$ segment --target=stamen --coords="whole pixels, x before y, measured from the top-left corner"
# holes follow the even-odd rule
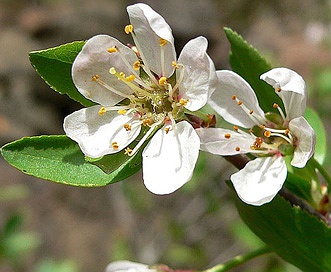
[[[152,120],[148,118],[147,118],[143,120],[142,123],[144,126],[149,126],[152,122]]]
[[[276,108],[279,112],[284,122],[286,119],[285,115],[283,111],[279,106],[278,104],[274,103],[273,106],[273,108]]]
[[[162,75],[165,75],[165,68],[164,53],[164,47],[167,43],[168,42],[164,39],[160,38],[161,54],[160,58],[161,64],[161,69]]]
[[[167,40],[166,40],[162,38],[159,39],[160,45],[160,46],[164,46],[168,43]]]
[[[130,75],[126,77],[126,81],[130,82],[134,81],[136,77],[134,75]]]
[[[179,78],[176,80],[176,84],[175,85],[172,89],[172,92],[175,92],[182,81],[184,77],[184,65],[180,64],[177,64],[177,67],[179,67],[175,69],[181,68],[179,69],[181,69],[179,74]]]
[[[277,91],[275,92],[281,92],[281,88],[279,87],[278,86],[275,90]]]
[[[162,121],[160,121],[158,122],[153,124],[143,137],[129,154],[128,152],[128,155],[131,156],[135,154],[139,148],[143,145],[146,140],[154,130],[155,128],[156,127],[162,123]]]
[[[127,111],[124,109],[120,109],[119,111],[118,109],[118,114],[123,115],[125,115]]]
[[[141,66],[141,62],[138,60],[135,62],[134,62],[133,66],[134,70],[139,70]]]
[[[236,132],[237,131],[239,130],[238,126],[233,126],[233,128]]]
[[[124,123],[124,127],[126,131],[131,131],[132,127],[130,124],[126,123],[125,125]]]
[[[111,67],[109,71],[110,73],[111,74],[117,76],[117,78],[125,83],[133,90],[139,93],[140,94],[147,95],[145,96],[150,96],[150,93],[129,81],[123,76],[123,74],[117,72],[115,68],[113,67]]]
[[[172,61],[172,66],[176,69],[180,68],[179,67],[176,61]]]
[[[240,147],[237,146],[235,149],[238,153],[240,151]]]
[[[125,150],[124,154],[127,155],[131,156],[129,155],[131,154],[133,150],[131,148],[127,147]]]
[[[101,107],[98,113],[100,116],[104,115],[107,111],[105,107]]]
[[[100,80],[99,76],[98,75],[94,75],[92,78],[92,81],[96,82],[102,86],[115,94],[116,94],[124,98],[129,98],[130,100],[131,96],[123,93],[115,89],[104,82],[105,81]]]
[[[115,141],[111,143],[111,144],[113,148],[114,149],[118,149],[119,147],[118,143]]]
[[[167,78],[163,76],[163,78],[162,76],[159,80],[159,84],[161,85],[165,85],[167,82]]]
[[[129,24],[131,25],[126,25],[124,29],[125,33],[128,34],[132,33],[133,31],[133,25]]]
[[[271,136],[271,132],[269,130],[265,130],[267,131],[264,131],[263,135],[268,138]]]
[[[254,115],[254,111],[247,108],[243,102],[242,100],[238,99],[239,98],[235,95],[232,95],[231,99],[237,102],[237,103],[242,109],[250,118],[256,125],[260,125],[260,124],[265,122],[264,118],[259,115],[255,114]]]
[[[179,102],[180,105],[182,106],[186,106],[189,100],[187,99],[181,98]]]
[[[132,65],[130,64],[126,58],[122,53],[116,45],[115,47],[114,47],[120,57],[125,65],[132,73],[135,77],[134,80],[139,84],[145,88],[145,89],[152,90],[152,88],[144,83],[144,81],[140,79],[140,77],[138,73],[137,74],[137,69],[135,69],[135,63],[138,62],[139,62],[139,60],[137,61]],[[120,74],[121,75],[124,77],[125,77],[125,75],[122,71]],[[139,71],[139,68],[138,69]]]
[[[230,139],[231,138],[231,134],[227,133],[223,136],[227,139]]]
[[[111,47],[107,49],[108,53],[113,53],[117,52],[117,50],[116,46],[112,47]]]

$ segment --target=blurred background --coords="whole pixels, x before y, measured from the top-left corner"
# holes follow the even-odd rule
[[[230,191],[224,182],[234,170],[223,158],[201,153],[193,180],[180,190],[168,196],[156,196],[148,192],[143,185],[140,172],[126,181],[105,187],[92,189],[69,187],[26,176],[10,166],[0,157],[0,272],[22,271],[51,272],[103,271],[109,262],[120,259],[128,259],[149,264],[165,263],[174,268],[190,268],[203,269],[258,247],[262,243],[243,224],[237,214]],[[63,117],[82,106],[51,90],[37,74],[29,63],[28,52],[44,49],[77,40],[85,40],[96,34],[109,34],[126,43],[131,41],[122,29],[128,22],[126,6],[137,1],[117,0],[29,0],[0,0],[0,145],[23,137],[44,134],[63,134],[62,125]],[[228,58],[229,46],[223,31],[224,26],[230,27],[238,32],[275,66],[286,66],[300,73],[308,83],[309,105],[320,113],[326,127],[330,132],[331,66],[331,0],[281,0],[277,1],[239,0],[151,0],[146,2],[163,16],[172,28],[178,52],[189,39],[202,35],[209,39],[209,53],[218,69],[229,68]],[[277,272],[298,272],[296,268],[285,263],[272,253],[244,265],[232,271]]]

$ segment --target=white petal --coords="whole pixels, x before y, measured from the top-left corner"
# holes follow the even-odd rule
[[[67,116],[64,120],[64,128],[66,135],[78,143],[83,153],[92,158],[97,158],[107,154],[112,154],[122,150],[136,138],[139,134],[141,127],[138,120],[134,120],[132,115],[119,115],[114,111],[110,111],[101,116],[98,113],[100,106],[92,106],[92,107],[81,109]],[[132,127],[132,131],[126,131],[123,126],[128,122]],[[117,142],[118,148],[113,148],[112,143]]]
[[[171,62],[176,60],[176,54],[174,46],[174,40],[171,29],[162,16],[155,12],[152,8],[145,4],[140,3],[126,7],[130,18],[130,21],[134,28],[134,32],[138,41],[136,45],[141,52],[144,63],[147,64],[150,69],[159,76],[169,77],[173,74],[174,68]],[[164,75],[162,74],[161,61],[161,53],[160,38],[165,39],[168,43],[163,47],[164,51],[164,63],[165,71]]]
[[[271,201],[279,191],[282,187],[287,175],[287,171],[285,162],[282,157],[269,157],[265,158],[257,158],[247,163],[243,169],[236,173],[231,176],[231,180],[237,193],[241,200],[248,204],[259,206]]]
[[[219,128],[199,128],[195,130],[200,138],[200,149],[214,154],[223,156],[232,155],[243,153],[248,153],[252,151],[250,147],[254,143],[255,139],[249,134],[242,134],[235,132],[231,130]]]
[[[272,86],[275,89],[280,88],[282,89],[280,90],[293,92],[304,95],[306,94],[306,87],[305,82],[301,76],[292,70],[287,68],[275,68],[261,75],[260,78]]]
[[[121,50],[121,54],[128,60],[128,62],[133,64],[137,59],[136,55],[131,49],[124,45],[114,38],[106,35],[97,35],[88,40],[74,61],[72,69],[72,75],[74,83],[81,94],[82,93],[86,98],[105,106],[111,106],[116,104],[124,98],[114,93],[92,80],[93,76],[98,75],[100,79],[116,90],[126,94],[131,94],[132,90],[125,84],[117,79],[117,77],[109,73],[110,67],[115,67],[119,72],[123,72],[127,75],[131,73],[130,69],[124,63],[118,53],[108,53],[107,49],[116,46]]]
[[[313,155],[316,141],[316,137],[315,133],[313,129],[309,124],[304,117],[299,117],[290,121],[289,126],[290,131],[296,136],[297,140],[293,158],[290,165],[301,168],[305,166],[307,162]]]
[[[133,262],[124,260],[122,261],[116,261],[109,264],[106,269],[105,272],[140,272],[155,271],[153,270],[148,268],[148,266],[144,264]]]
[[[178,189],[191,179],[198,156],[199,152],[199,138],[191,125],[187,121],[183,121],[175,125],[175,130],[170,130],[167,134],[164,129],[165,128],[159,130],[153,137],[146,147],[142,154],[143,158],[143,177],[146,188],[156,194],[168,194],[173,192]]]
[[[206,38],[200,36],[188,42],[184,47],[179,57],[178,62],[184,65],[184,71],[180,67],[177,71],[177,79],[180,77],[180,73],[184,72],[184,75],[183,79],[179,86],[179,94],[181,98],[188,99],[188,103],[185,107],[191,111],[196,111],[203,107],[207,102],[210,93],[214,91],[216,87],[217,81],[214,64],[206,52],[208,43]]]
[[[217,89],[213,92],[208,103],[213,107],[215,111],[221,115],[225,120],[231,123],[242,127],[249,128],[257,124],[252,120],[252,116],[244,111],[237,103],[237,102],[231,98],[235,95],[249,110],[253,110],[254,114],[255,114],[261,118],[264,118],[264,114],[263,110],[259,106],[258,101],[255,93],[250,86],[244,79],[234,72],[225,70],[216,71],[218,79],[218,85]]]
[[[301,76],[292,70],[285,68],[275,68],[261,75],[260,78],[270,84],[275,90],[280,87],[281,91],[280,92],[276,91],[283,101],[286,113],[286,116],[288,120],[298,117],[303,115],[306,107],[306,87],[305,82]]]

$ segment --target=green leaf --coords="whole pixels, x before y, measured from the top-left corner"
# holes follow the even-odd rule
[[[326,132],[323,123],[320,118],[318,114],[312,109],[311,108],[307,108],[305,112],[305,117],[309,123],[313,128],[316,134],[316,142],[314,158],[321,164],[324,162],[327,151],[327,141]]]
[[[87,99],[82,95],[78,91],[75,86],[72,80],[71,74],[71,70],[72,64],[77,55],[81,50],[85,42],[83,41],[77,41],[70,43],[66,44],[56,47],[44,50],[31,52],[29,53],[29,57],[32,65],[40,76],[41,76],[50,87],[61,94],[66,94],[72,99],[80,103],[84,106],[91,106],[95,103]]]
[[[56,136],[47,136],[27,137],[8,144],[2,147],[1,151],[4,158],[8,163],[25,173],[36,177],[64,184],[76,186],[93,187],[103,186],[112,183],[122,180],[136,173],[141,167],[141,160],[136,156],[140,157],[140,152],[121,163],[115,162],[111,173],[107,174],[97,166],[86,161],[84,156],[77,144],[66,136],[60,135]],[[107,159],[112,160],[111,155]]]
[[[293,207],[281,197],[277,195],[272,202],[259,207],[248,205],[237,199],[236,204],[240,215],[243,220],[256,235],[276,252],[280,256],[285,260],[301,269],[302,271],[313,272],[320,272],[331,271],[331,229],[325,223],[298,207]]]
[[[283,105],[282,101],[271,86],[260,79],[260,75],[266,72],[271,69],[271,65],[259,54],[257,50],[250,45],[239,35],[235,32],[229,28],[224,28],[225,33],[229,41],[231,46],[230,59],[230,63],[233,71],[237,73],[243,77],[251,86],[255,92],[258,98],[260,106],[265,112],[277,112],[277,110],[273,108],[273,104],[276,103],[281,106]]]

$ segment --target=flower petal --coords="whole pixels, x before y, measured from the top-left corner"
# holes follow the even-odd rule
[[[113,88],[125,94],[131,94],[132,90],[125,84],[109,73],[110,67],[115,67],[119,72],[123,72],[127,74],[131,73],[130,68],[125,65],[118,52],[108,53],[107,49],[115,46],[118,47],[122,54],[128,61],[128,62],[133,64],[137,59],[136,55],[131,49],[124,45],[114,38],[106,35],[97,35],[88,40],[74,61],[72,68],[72,75],[74,83],[79,91],[83,95],[87,98],[104,106],[112,106],[124,99],[124,98],[114,93],[92,80],[93,76],[98,75],[100,80],[101,80]]]
[[[147,265],[139,263],[124,260],[122,261],[116,261],[109,264],[106,269],[105,272],[139,272],[156,271],[153,269],[149,269]]]
[[[216,71],[218,79],[218,87],[212,94],[208,103],[212,106],[215,111],[219,114],[227,121],[231,123],[242,127],[249,128],[257,124],[253,119],[251,114],[245,112],[241,106],[239,106],[235,99],[234,101],[232,96],[236,96],[243,104],[249,110],[253,110],[254,114],[260,119],[264,119],[264,114],[263,110],[259,106],[258,101],[255,93],[251,87],[244,79],[234,72],[225,70]]]
[[[230,155],[234,155],[242,153],[248,153],[252,151],[250,147],[254,143],[255,139],[249,134],[243,134],[232,131],[227,129],[217,128],[199,128],[195,130],[200,138],[200,149],[211,153],[217,155],[225,156]]]
[[[156,194],[168,194],[173,192],[178,189],[191,179],[198,156],[199,152],[199,138],[191,125],[187,121],[183,121],[175,125],[174,130],[170,130],[167,134],[164,128],[159,130],[153,137],[144,150],[142,155],[143,157],[143,177],[146,188]]]
[[[178,62],[184,65],[184,71],[180,67],[177,71],[177,78],[180,78],[180,73],[184,73],[183,79],[179,86],[179,94],[181,98],[188,99],[188,103],[185,107],[191,111],[195,111],[203,107],[207,102],[210,93],[214,91],[216,87],[217,81],[214,64],[206,52],[208,43],[206,38],[200,36],[189,41],[184,47],[179,57]]]
[[[280,97],[283,101],[286,113],[286,116],[288,120],[298,117],[303,115],[306,107],[306,87],[305,82],[301,76],[292,70],[285,68],[275,68],[261,75],[260,78],[272,86],[276,90],[280,87],[280,91],[275,91]]]
[[[176,60],[176,54],[174,46],[174,40],[171,29],[162,16],[155,12],[152,8],[145,4],[140,3],[126,7],[130,18],[130,21],[134,28],[134,32],[137,40],[136,45],[141,54],[141,56],[145,64],[155,73],[159,76],[169,77],[173,74],[174,68],[171,62]],[[163,75],[162,73],[160,38],[166,40],[167,44],[163,46],[164,54],[164,66],[165,70]]]
[[[314,152],[316,140],[316,136],[314,131],[307,121],[304,117],[299,117],[290,121],[289,126],[290,131],[295,135],[297,139],[296,146],[291,164],[292,165],[301,168],[305,166],[307,162],[312,156]]]
[[[114,111],[110,111],[101,116],[98,113],[100,109],[100,106],[93,106],[88,108],[84,108],[69,115],[64,119],[64,128],[66,135],[78,143],[83,153],[92,158],[97,158],[107,154],[112,154],[121,151],[135,139],[139,135],[141,127],[138,120],[135,120],[132,115],[119,115]],[[132,127],[132,131],[126,131],[123,126],[128,122]],[[115,141],[118,146],[117,148],[112,145]]]
[[[282,187],[287,175],[287,170],[285,162],[283,157],[267,157],[265,158],[257,158],[247,163],[245,167],[241,170],[231,176],[231,180],[237,193],[241,200],[248,204],[259,206],[271,201]]]

